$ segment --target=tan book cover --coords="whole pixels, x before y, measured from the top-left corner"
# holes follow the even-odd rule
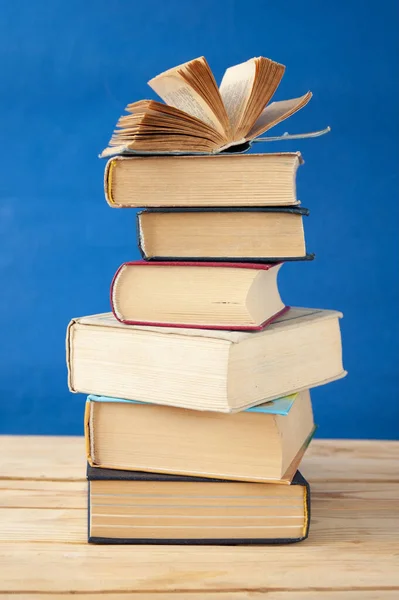
[[[298,168],[304,162],[300,153],[241,154],[222,154],[207,156],[115,156],[106,163],[104,178],[104,188],[106,200],[110,206],[115,208],[134,207],[171,207],[186,206],[191,207],[270,206],[287,206],[300,204],[296,194],[296,176]]]
[[[73,391],[201,410],[213,410],[219,412],[236,412],[255,405],[329,382],[344,376],[339,318],[343,315],[336,311],[299,308],[292,308],[262,331],[247,332],[127,325],[120,323],[110,312],[72,320],[67,331],[67,359],[69,388]]]

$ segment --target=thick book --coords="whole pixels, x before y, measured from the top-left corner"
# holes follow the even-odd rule
[[[282,263],[267,264],[190,262],[156,262],[136,261],[123,264],[115,274],[111,287],[111,307],[116,318],[123,323],[175,327],[240,330],[260,330],[288,309],[282,302],[277,285],[277,275]]]
[[[96,544],[233,545],[246,544],[282,544],[302,541],[308,536],[310,517],[310,488],[303,476],[297,471],[290,485],[285,486],[265,483],[252,483],[127,471],[121,471],[95,468],[88,466],[87,473],[89,483],[88,542]]]
[[[67,329],[67,343],[68,384],[71,391],[200,410],[211,410],[221,412],[234,412],[326,383],[344,376],[339,318],[343,315],[337,311],[301,308],[292,308],[260,332],[246,332],[126,325],[119,322],[112,313],[108,313],[73,319]]]
[[[90,465],[103,468],[196,476],[210,478],[290,484],[315,430],[309,390],[233,414],[220,414],[213,412],[201,412],[92,395],[88,396],[85,413],[85,431],[87,458]]]
[[[126,113],[119,120],[107,148],[102,152],[101,156],[133,152],[189,152],[208,153],[219,152],[228,148],[241,145],[267,131],[305,106],[313,96],[310,92],[293,99],[268,104],[275,92],[284,74],[285,66],[264,57],[257,57],[226,69],[219,89],[205,57],[200,57],[161,73],[147,83],[166,104],[149,99],[127,104]]]
[[[181,208],[147,209],[137,214],[139,248],[145,260],[172,260],[258,262],[275,262],[297,260],[308,260],[314,257],[306,252],[303,217],[310,213],[307,209],[298,207],[230,208],[220,208],[215,209]]]
[[[117,156],[108,161],[105,169],[104,182],[105,197],[110,206],[122,208],[129,207],[173,207],[186,206],[190,207],[213,206],[267,206],[294,205],[298,204],[296,193],[296,174],[298,168],[303,162],[300,152],[295,153],[263,154],[224,154],[209,156],[158,156],[136,157]]]

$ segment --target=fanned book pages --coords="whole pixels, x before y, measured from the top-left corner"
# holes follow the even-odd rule
[[[199,410],[211,410],[221,412],[234,412],[331,381],[344,376],[339,318],[343,315],[336,311],[300,308],[292,308],[261,331],[247,332],[127,325],[121,323],[110,313],[74,319],[69,325],[67,335],[67,350],[68,380],[71,391]]]
[[[266,483],[253,483],[149,473],[101,469],[88,466],[87,473],[89,484],[89,515],[88,542],[96,544],[184,544],[199,545],[278,544],[298,542],[305,539],[308,534],[310,518],[310,486],[298,471],[290,484],[285,486]]]
[[[87,399],[85,415],[85,429],[87,456],[90,465],[103,468],[196,476],[225,479],[286,484],[290,483],[314,432],[314,424],[309,390],[231,415],[205,411],[201,412],[91,395]]]
[[[129,152],[146,153],[178,152],[187,153],[213,153],[244,144],[267,131],[305,106],[312,97],[311,91],[297,98],[269,104],[284,74],[285,66],[267,58],[257,57],[227,69],[219,88],[205,57],[200,57],[161,73],[147,83],[165,103],[152,100],[143,100],[126,105],[127,114],[121,117],[107,148],[101,153],[103,157]]]

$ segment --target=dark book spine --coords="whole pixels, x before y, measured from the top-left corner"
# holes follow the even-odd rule
[[[313,253],[298,257],[253,257],[249,258],[243,257],[186,257],[155,256],[151,257],[147,257],[139,244],[139,248],[144,260],[148,261],[167,262],[176,262],[180,261],[189,262],[231,262],[254,263],[264,264],[297,261],[310,261],[315,258],[315,254]]]
[[[251,545],[261,546],[264,545],[282,545],[300,542],[306,539],[307,535],[299,538],[279,538],[275,539],[261,538],[254,539],[250,538],[236,539],[163,539],[119,538],[108,538],[89,536],[88,542],[92,544],[109,545],[183,545],[206,546],[210,545],[217,546],[228,546]]]
[[[236,206],[232,207],[149,207],[139,213],[140,214],[144,212],[153,213],[200,213],[207,212],[218,213],[245,212],[250,213],[257,212],[266,213],[264,212],[273,213],[284,213],[295,214],[305,216],[309,216],[310,212],[307,208],[295,206],[271,206],[257,207]]]

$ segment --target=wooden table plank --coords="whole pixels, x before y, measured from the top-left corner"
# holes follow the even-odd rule
[[[81,509],[87,507],[87,484],[85,480],[73,481],[24,480],[2,480],[0,476],[0,508],[21,508],[77,508]]]
[[[376,556],[374,546],[362,547],[360,539],[353,543],[316,545],[305,543],[297,546],[252,548],[246,547],[219,548],[171,547],[167,549],[160,546],[122,546],[106,547],[77,544],[32,542],[28,544],[9,543],[3,545],[0,555],[0,563],[2,567],[1,592],[83,592],[178,591],[182,593],[188,591],[285,591],[302,590],[325,591],[330,590],[399,589],[397,558],[393,554],[393,549],[384,544]]]
[[[110,593],[106,592],[99,594],[97,592],[71,595],[68,592],[64,594],[51,594],[51,600],[127,600],[131,599],[138,600],[185,600],[320,600],[320,591],[307,591],[303,592],[293,591],[247,591],[213,592],[209,593],[199,592],[182,592],[150,593],[138,591],[125,593]],[[337,591],[323,591],[322,600],[398,600],[398,594],[396,590],[383,590],[355,591],[351,590]],[[0,594],[0,600],[49,600],[49,595],[40,593],[34,594]]]
[[[12,482],[9,488],[0,493],[0,541],[20,542],[28,541],[85,543],[86,539],[87,509],[87,497],[86,482],[26,482]],[[393,483],[370,484],[343,482],[339,484],[331,482],[314,482],[313,487],[313,497],[311,535],[313,545],[351,542],[363,535],[365,544],[378,544],[378,548],[391,537],[393,528],[399,529],[399,484]],[[68,485],[72,486],[73,490],[66,492]],[[42,485],[44,493],[40,494]]]
[[[87,503],[87,485],[85,480],[68,482],[58,481],[0,480],[0,508],[75,508],[86,509]],[[368,483],[356,481],[352,482],[316,481],[312,482],[312,498],[316,505],[322,506],[326,501],[339,500],[341,508],[353,507],[356,511],[360,502],[367,500],[372,512],[387,508],[397,508],[396,503],[391,504],[391,500],[398,501],[398,484],[392,482]],[[347,501],[355,501],[355,504],[348,505]]]
[[[235,547],[89,546],[86,542],[86,483],[84,479],[84,451],[82,438],[14,438],[0,437],[0,600],[9,596],[13,600],[64,598],[72,592],[75,598],[99,598],[105,600],[125,600],[130,596],[146,600],[169,600],[177,595],[188,600],[238,600],[251,598],[271,600],[299,600],[320,598],[350,600],[393,599],[399,596],[399,573],[397,536],[399,516],[399,485],[398,470],[399,442],[315,441],[304,462],[303,471],[311,480],[313,504],[310,538],[304,543],[278,547]]]
[[[301,470],[310,480],[337,481],[399,481],[398,459],[399,455],[399,441],[388,442],[360,440],[321,440],[317,439],[312,441],[301,466]],[[1,462],[0,479],[81,480],[85,478],[85,450],[83,437],[0,436],[0,452]]]
[[[83,437],[27,436],[0,436],[0,457],[1,462],[0,479],[58,480],[71,481],[84,479],[85,473],[85,446]]]

